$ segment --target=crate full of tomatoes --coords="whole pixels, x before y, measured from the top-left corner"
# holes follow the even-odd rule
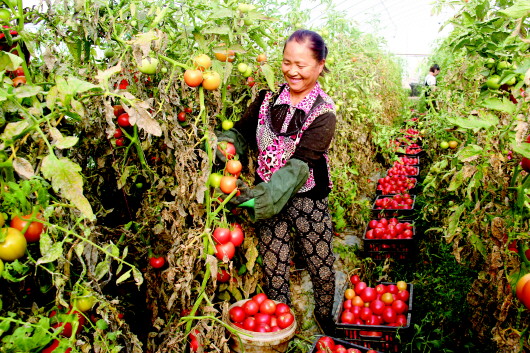
[[[372,208],[372,216],[376,218],[380,218],[385,217],[389,218],[394,217],[411,216],[414,210],[415,198],[417,196],[409,194],[405,193],[406,194],[384,195],[378,195],[375,199]]]
[[[385,352],[400,352],[400,342],[406,339],[412,330],[411,319],[413,292],[412,284],[401,281],[394,283],[385,282],[379,283],[374,287],[370,287],[357,276],[352,276],[352,282],[353,288],[346,289],[336,314],[335,319],[338,338],[342,338],[355,344]]]
[[[394,162],[394,166],[397,163],[407,165],[415,166],[419,166],[420,164],[420,157],[417,156],[413,157],[404,156],[400,156],[397,161]]]
[[[328,336],[320,336],[315,339],[315,341],[308,353],[381,353],[381,352],[362,346],[354,344],[350,342],[342,340]]]
[[[420,156],[424,152],[420,144],[416,143],[412,143],[408,145],[402,145],[397,149],[396,154],[399,156],[415,157]]]
[[[417,178],[410,177],[403,175],[399,175],[391,176],[387,175],[387,176],[378,179],[378,183],[376,189],[376,193],[380,195],[388,195],[410,193],[416,191],[417,182]]]
[[[381,261],[390,258],[396,260],[411,260],[415,254],[416,236],[413,221],[407,220],[400,220],[393,218],[388,219],[383,217],[379,219],[374,219],[369,222],[363,237],[363,247],[365,256],[370,257],[375,261]]]
[[[415,166],[402,164],[395,162],[393,166],[387,171],[387,175],[392,177],[393,176],[419,176],[419,166]]]

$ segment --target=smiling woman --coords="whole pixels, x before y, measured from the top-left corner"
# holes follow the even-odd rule
[[[240,120],[235,123],[234,128],[221,133],[218,139],[232,142],[237,146],[249,145],[257,154],[256,184],[254,188],[243,187],[248,201],[240,205],[253,207],[259,241],[259,248],[263,261],[267,294],[271,299],[290,304],[289,278],[291,229],[295,231],[294,242],[306,259],[313,283],[315,298],[315,318],[328,335],[334,334],[334,322],[331,316],[335,289],[334,257],[331,245],[333,234],[330,213],[328,207],[328,197],[331,187],[327,151],[334,135],[336,122],[334,103],[317,82],[319,76],[326,72],[325,61],[328,50],[321,36],[315,32],[307,30],[298,30],[291,35],[284,45],[282,70],[286,83],[280,86],[278,92],[262,91]],[[240,156],[246,151],[241,147],[236,149]],[[240,206],[239,202],[230,199],[233,206]]]

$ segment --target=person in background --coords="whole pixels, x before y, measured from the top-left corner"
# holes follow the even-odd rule
[[[334,334],[335,327],[332,315],[335,291],[334,253],[332,248],[333,232],[328,202],[328,196],[332,186],[327,152],[335,132],[336,119],[334,102],[322,89],[317,79],[329,70],[324,66],[328,50],[321,36],[315,32],[307,30],[298,30],[292,34],[284,44],[281,68],[286,82],[280,86],[277,92],[262,90],[233,129],[220,134],[217,140],[233,142],[239,154],[248,147],[257,153],[255,186],[251,188],[239,179],[238,184],[240,195],[228,201],[234,206],[244,206],[253,208],[259,242],[259,252],[262,257],[266,292],[271,299],[291,305],[289,278],[291,259],[291,236],[303,255],[313,284],[315,304],[314,315],[317,322],[326,335]]]
[[[436,85],[436,77],[440,72],[440,68],[438,64],[433,64],[430,68],[429,72],[425,78],[425,82],[424,83],[426,87],[425,94],[425,98],[426,96],[428,106],[433,109],[436,110],[437,106],[436,101],[432,100],[431,94],[434,89]]]

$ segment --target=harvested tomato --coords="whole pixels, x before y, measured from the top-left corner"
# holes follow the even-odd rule
[[[11,220],[10,225],[13,228],[17,229],[22,232],[25,227],[27,226],[27,230],[23,233],[28,243],[36,242],[40,240],[40,237],[43,230],[44,225],[39,222],[31,222],[22,219],[29,219],[33,217],[30,213],[29,215],[25,215],[21,217],[16,216]],[[30,223],[28,227],[27,225],[28,223]],[[36,216],[39,218],[39,215]]]
[[[1,236],[5,236],[5,240],[0,243],[0,259],[6,261],[12,261],[21,258],[25,253],[27,247],[27,243],[26,239],[22,233],[17,229],[10,227],[0,229]]]

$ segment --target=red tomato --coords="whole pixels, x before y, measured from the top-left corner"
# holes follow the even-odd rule
[[[324,337],[320,337],[316,344],[316,348],[322,350],[327,351],[325,350],[333,351],[335,348],[335,344],[334,339],[328,336],[322,336]]]
[[[404,301],[397,299],[398,300],[394,300],[394,301],[391,306],[393,306],[392,307],[396,313],[397,314],[403,314],[408,311],[408,306]]]
[[[164,256],[154,256],[149,259],[149,261],[151,266],[156,269],[161,268],[165,265],[165,260]]]
[[[185,109],[184,107],[184,112],[187,113],[192,113],[193,111],[194,110],[190,107],[186,107]]]
[[[240,173],[242,169],[242,165],[240,161],[238,160],[233,160],[233,159],[227,161],[225,169],[228,173],[235,175],[239,174]]]
[[[221,178],[220,185],[220,189],[226,194],[230,194],[237,186],[237,178],[233,176],[229,175],[226,175]]]
[[[256,321],[254,317],[247,317],[243,322],[243,328],[250,331],[255,331],[257,325]]]
[[[357,295],[361,295],[360,294],[367,286],[368,285],[364,282],[363,281],[356,283],[354,286],[354,290]]]
[[[42,223],[38,222],[31,222],[25,232],[23,233],[28,243],[36,242],[40,240],[40,237],[44,227]],[[11,220],[10,225],[13,228],[17,229],[22,232],[28,223],[28,221],[22,219],[29,219],[33,216],[30,213],[29,215],[25,215],[21,217],[16,216]],[[40,218],[40,214],[35,217]]]
[[[253,316],[259,312],[259,304],[253,300],[249,300],[243,304],[242,307],[244,310],[247,316]]]
[[[225,243],[227,244],[217,244],[215,248],[216,248],[216,257],[220,260],[224,262],[227,262],[231,260],[235,254],[235,248],[233,244],[230,242]]]
[[[407,302],[410,296],[410,294],[408,290],[401,290],[403,291],[399,291],[396,295],[395,293],[395,299],[397,300],[401,300],[405,302]]]
[[[360,294],[360,295],[364,302],[370,302],[376,299],[377,295],[377,293],[375,289],[371,287],[366,287]]]
[[[393,323],[396,321],[397,315],[394,309],[390,306],[386,306],[383,310],[382,317],[383,321],[388,324]]]
[[[376,220],[371,220],[368,225],[369,227],[369,228],[373,229],[376,228],[379,222]]]
[[[257,302],[259,304],[261,304],[264,300],[268,299],[267,295],[264,293],[258,293],[251,299]]]
[[[240,228],[234,228],[230,233],[230,241],[237,247],[241,245],[243,243],[244,239],[244,234],[242,229]]]
[[[375,315],[381,315],[385,306],[385,303],[378,299],[376,299],[370,303],[370,308]]]
[[[130,127],[131,125],[129,121],[129,117],[128,113],[124,113],[120,115],[117,120],[119,126],[124,127]]]
[[[119,138],[123,136],[123,134],[122,130],[118,128],[113,135],[114,138]]]
[[[275,314],[278,316],[285,313],[289,313],[291,312],[290,308],[287,304],[283,303],[279,303],[276,305],[276,309]]]
[[[214,240],[219,244],[225,244],[230,241],[231,237],[231,233],[229,229],[220,227],[219,227],[214,230],[213,235]]]
[[[13,87],[17,87],[21,85],[26,84],[26,77],[24,76],[18,76],[14,78],[13,77],[12,83]]]
[[[223,269],[219,271],[218,270],[217,277],[217,281],[221,283],[225,283],[229,281],[231,277],[229,273],[229,272],[224,269]]]
[[[260,313],[268,314],[271,315],[275,313],[276,309],[276,304],[273,300],[269,299],[265,299],[259,306],[259,309]]]
[[[530,274],[525,274],[525,275],[521,277],[518,281],[516,285],[516,295],[517,297],[523,304],[527,309],[530,309]]]
[[[184,112],[179,112],[177,116],[177,120],[180,122],[185,122],[186,120],[186,113]]]
[[[227,160],[231,159],[235,156],[237,152],[233,143],[225,141],[220,141],[217,147],[225,157]]]
[[[361,281],[360,278],[360,276],[355,274],[354,276],[353,274],[350,278],[351,283],[355,285],[357,283]]]
[[[260,313],[255,314],[255,316],[254,316],[258,325],[261,324],[265,324],[270,325],[271,321],[271,315],[269,314],[258,312]]]
[[[117,138],[116,141],[116,146],[124,146],[125,144],[125,138],[123,137],[119,137],[121,138]]]
[[[280,327],[282,329],[289,327],[294,321],[294,315],[289,312],[290,313],[285,313],[280,315],[277,317],[277,321],[278,327]]]
[[[387,292],[386,286],[384,284],[380,283],[381,284],[376,285],[375,289],[377,293],[382,295],[383,294]]]
[[[124,113],[125,113],[125,111],[122,105],[114,105],[113,108],[113,112],[116,118],[117,118]]]
[[[271,330],[271,328],[269,324],[261,323],[256,327],[256,332],[264,333],[272,331]]]
[[[372,311],[370,308],[370,307],[363,306],[360,311],[360,315],[359,315],[361,319],[366,321],[367,320],[372,316]]]
[[[229,314],[231,321],[235,323],[239,323],[243,322],[246,317],[246,316],[245,312],[243,308],[239,306],[234,306],[234,307],[230,309]]]

